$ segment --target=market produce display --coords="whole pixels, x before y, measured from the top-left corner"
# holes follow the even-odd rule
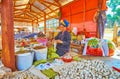
[[[48,59],[52,59],[59,58],[59,56],[60,55],[56,54],[56,48],[55,50],[54,46],[50,46],[48,49]]]
[[[45,36],[46,35],[41,32],[40,32],[36,35],[39,37],[44,38]]]
[[[30,53],[32,51],[28,50],[20,50],[16,52],[15,53],[15,54],[19,54]]]
[[[78,55],[74,55],[76,56],[73,56],[73,60],[75,61],[79,61],[82,60]]]
[[[92,38],[88,41],[86,53],[88,55],[102,56],[103,56],[104,53],[101,46],[99,45],[100,41],[99,43],[100,40],[96,38]]]
[[[0,59],[0,79],[2,79],[3,76],[8,73],[12,72],[13,71],[9,68],[5,67],[4,66],[1,61]]]
[[[115,44],[111,41],[108,41],[109,54],[108,56],[110,56],[114,55],[115,48]]]
[[[55,79],[120,79],[120,73],[119,73],[116,71],[115,71],[111,68],[104,64],[104,62],[99,60],[84,60],[77,62],[73,62],[70,64],[63,67],[60,67],[58,71],[56,71],[60,74],[56,76]]]
[[[99,47],[98,46],[99,40],[97,38],[93,38],[88,41],[88,46],[95,48]]]
[[[54,69],[49,68],[51,69],[46,69],[41,71],[42,73],[46,75],[49,79],[54,79],[57,74],[58,73],[53,70]]]
[[[10,74],[5,74],[2,79],[41,79],[37,76],[36,76],[29,71],[17,71],[15,72],[14,72]]]
[[[71,33],[71,40],[73,40],[73,41],[77,39],[77,36]]]
[[[36,61],[32,64],[35,66],[39,65],[40,64],[46,63],[48,61],[46,60],[39,60],[37,61]]]
[[[42,49],[47,47],[44,46],[35,46],[33,49],[37,50]]]
[[[29,34],[23,37],[24,38],[32,38],[39,33],[31,33],[33,34]]]
[[[83,55],[87,55],[100,56],[113,56],[114,54],[114,52],[116,48],[114,43],[113,42],[106,39],[90,38],[88,40],[87,38],[86,46],[85,44]]]
[[[75,40],[73,40],[72,44],[74,44],[81,45],[81,41]]]
[[[73,57],[68,54],[68,55],[63,56],[62,59],[64,62],[71,62],[73,59]]]

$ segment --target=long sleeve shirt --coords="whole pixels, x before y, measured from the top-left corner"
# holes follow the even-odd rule
[[[60,40],[64,42],[62,43],[58,43],[56,47],[58,52],[57,51],[58,54],[62,53],[62,55],[69,51],[70,46],[71,36],[69,32],[65,31],[62,35],[62,32],[58,33],[58,34],[55,38],[55,40]]]

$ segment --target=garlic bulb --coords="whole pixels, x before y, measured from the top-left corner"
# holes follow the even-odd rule
[[[58,76],[54,78],[56,79],[119,79],[120,77],[120,73],[119,73],[115,71],[111,68],[110,68],[106,65],[105,64],[103,61],[97,60],[81,60],[83,61],[75,62],[74,62],[67,66],[63,66],[62,68],[59,68],[59,72],[57,72],[61,75],[56,75]]]

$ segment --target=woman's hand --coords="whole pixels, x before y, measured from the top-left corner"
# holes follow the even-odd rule
[[[56,43],[63,43],[63,41],[59,40],[55,40]]]

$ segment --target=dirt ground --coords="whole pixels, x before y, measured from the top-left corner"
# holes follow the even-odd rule
[[[113,40],[113,33],[114,29],[112,28],[105,28],[104,37],[104,39]],[[120,37],[117,38],[118,44],[117,48],[118,46],[120,49]],[[118,32],[120,29],[120,28],[118,28]]]

